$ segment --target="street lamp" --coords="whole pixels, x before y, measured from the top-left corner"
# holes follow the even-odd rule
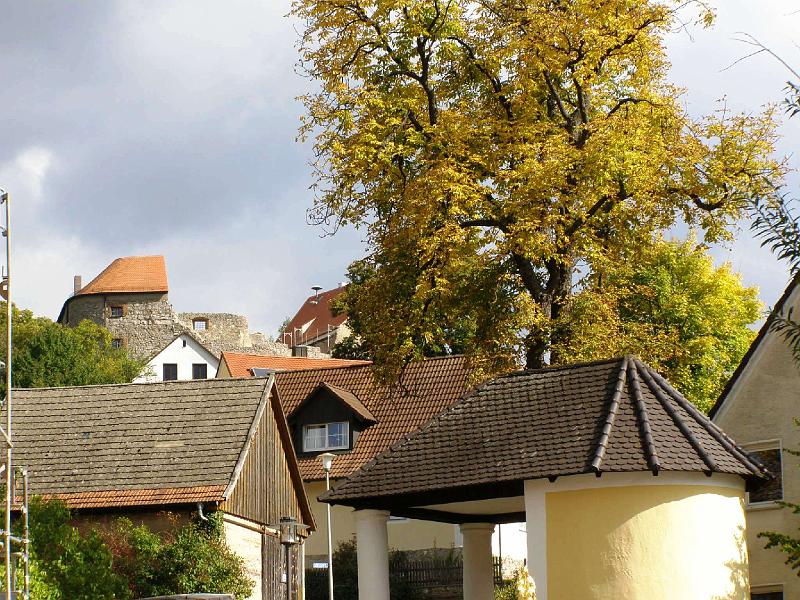
[[[331,516],[331,505],[326,502],[327,520],[328,563],[328,578],[329,600],[334,600],[333,581],[333,562],[332,539]],[[320,455],[322,467],[326,475],[326,489],[330,491],[330,472],[332,467],[332,463],[335,456],[333,453],[324,453]]]
[[[297,520],[291,517],[281,517],[278,527],[280,539],[280,543],[284,546],[285,552],[286,588],[286,600],[293,600],[292,579],[292,570],[291,547],[300,543],[300,538],[299,531],[307,528],[308,526],[297,522]]]

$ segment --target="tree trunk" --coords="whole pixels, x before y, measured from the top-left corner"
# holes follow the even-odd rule
[[[572,276],[574,269],[574,260],[561,261],[553,259],[546,263],[547,276],[544,292],[540,298],[533,297],[539,303],[543,315],[548,323],[545,327],[532,329],[525,338],[526,358],[526,369],[539,369],[551,364],[559,364],[559,358],[558,353],[552,350],[553,343],[562,341],[559,332],[552,327],[563,315],[572,288]]]

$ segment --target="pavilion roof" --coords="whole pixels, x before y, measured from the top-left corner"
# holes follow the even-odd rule
[[[424,503],[450,502],[498,496],[521,495],[523,481],[589,473],[624,472],[694,472],[734,474],[755,482],[770,475],[761,463],[742,449],[656,372],[633,356],[618,359],[510,373],[481,385],[418,430],[411,433],[340,482],[320,499],[332,503],[371,508],[412,499]]]

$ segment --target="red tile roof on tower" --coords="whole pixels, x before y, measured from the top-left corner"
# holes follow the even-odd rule
[[[112,293],[147,293],[168,292],[168,282],[164,256],[156,256],[134,256],[117,258],[89,283],[78,291],[75,295],[82,295]]]
[[[344,367],[358,365],[370,365],[372,361],[341,359],[271,356],[231,352],[222,352],[221,360],[225,362],[231,377],[252,377],[252,368],[267,369],[278,371],[289,371],[309,369],[318,369]]]
[[[306,341],[312,340],[327,335],[329,326],[334,329],[344,323],[348,319],[346,314],[334,316],[331,311],[331,303],[346,290],[346,285],[320,293],[318,297],[314,295],[308,297],[300,309],[285,327],[282,333],[293,334],[298,330],[297,339],[293,338],[293,345],[298,345]]]

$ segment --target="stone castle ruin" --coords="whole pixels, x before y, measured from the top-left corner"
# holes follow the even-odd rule
[[[218,356],[223,351],[235,351],[278,356],[293,356],[292,348],[285,344],[269,340],[261,332],[250,333],[246,316],[224,313],[206,313],[200,312],[176,313],[168,299],[168,282],[164,256],[133,256],[117,258],[87,285],[83,287],[80,275],[74,277],[74,293],[63,305],[58,321],[68,326],[76,326],[86,318],[111,331],[113,346],[127,349],[130,356],[147,360],[156,355],[179,335],[189,330],[207,350]],[[308,348],[308,356],[323,356],[317,348]]]

